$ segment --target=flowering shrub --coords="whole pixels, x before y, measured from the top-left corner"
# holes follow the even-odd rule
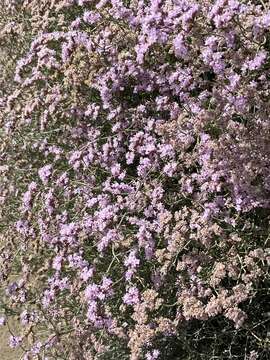
[[[97,0],[23,1],[2,1],[5,15],[1,37],[5,47],[2,56],[7,56],[15,31],[17,44],[22,44],[7,67],[3,60],[1,111],[0,195],[1,209],[1,267],[3,326],[13,314],[19,318],[22,329],[21,334],[11,334],[10,346],[23,348],[24,360],[33,359],[205,359],[216,358],[267,359],[269,341],[266,328],[269,323],[269,269],[270,259],[269,236],[270,162],[269,83],[270,11],[263,2],[228,0],[209,1],[161,0],[143,1]]]

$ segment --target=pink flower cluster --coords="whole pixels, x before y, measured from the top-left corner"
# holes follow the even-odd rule
[[[170,347],[160,345],[160,338],[169,340],[198,326],[207,326],[216,319],[225,328],[245,329],[246,324],[253,324],[251,307],[263,301],[259,291],[269,279],[270,250],[267,246],[269,225],[270,193],[270,142],[269,101],[270,87],[269,34],[270,14],[263,2],[230,0],[130,0],[89,0],[33,1],[23,0],[18,4],[11,2],[6,10],[11,17],[22,13],[30,24],[20,36],[25,43],[25,52],[13,68],[13,77],[0,94],[0,122],[3,129],[0,133],[0,200],[1,242],[5,245],[0,256],[0,277],[7,284],[3,302],[18,312],[23,327],[30,326],[31,331],[10,338],[11,347],[21,346],[28,360],[40,355],[53,359],[99,359],[117,347],[119,359],[123,350],[130,360],[148,359],[172,359],[174,355]],[[249,350],[253,357],[259,351],[252,341]],[[15,270],[20,280],[11,280]],[[3,326],[8,319],[0,313]],[[6,24],[5,37],[12,30]],[[45,335],[38,332],[45,327]]]

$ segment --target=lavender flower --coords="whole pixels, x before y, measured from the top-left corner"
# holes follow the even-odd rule
[[[40,178],[44,184],[47,184],[50,176],[51,176],[52,170],[52,165],[48,164],[50,165],[47,165],[39,169],[38,174]]]
[[[130,287],[125,294],[123,298],[123,302],[128,305],[135,305],[139,303],[139,292],[137,288],[135,287]]]
[[[9,346],[12,348],[18,348],[16,347],[20,346],[21,342],[22,342],[22,338],[18,336],[12,336],[14,335],[10,336],[9,341]]]

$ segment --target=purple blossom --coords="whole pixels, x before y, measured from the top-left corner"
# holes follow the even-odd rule
[[[261,19],[261,24],[260,22],[261,26],[262,26],[267,29],[269,28],[270,24],[270,11],[267,12],[263,15]]]
[[[85,282],[86,282],[93,277],[94,271],[94,269],[90,267],[91,268],[85,267],[81,270],[80,274],[80,278]]]
[[[10,283],[6,289],[6,294],[9,296],[16,294],[15,293],[19,288],[19,286],[17,282],[12,282],[11,285]]]
[[[95,301],[91,301],[88,306],[87,315],[87,319],[92,322],[95,322],[97,319],[97,307],[98,309],[97,302]]]
[[[169,163],[165,165],[163,170],[164,174],[165,174],[169,177],[172,177],[174,174],[177,168],[177,163],[175,162],[171,162],[173,163]]]
[[[22,337],[16,336],[12,336],[14,335],[10,336],[9,341],[9,346],[12,348],[17,348],[19,345],[20,347],[20,345],[22,341]]]
[[[135,287],[130,287],[127,291],[123,297],[123,302],[128,305],[135,305],[139,303],[139,290]]]
[[[31,350],[32,354],[36,355],[39,354],[42,348],[42,343],[40,341],[36,342],[32,347]]]
[[[136,256],[136,250],[132,250],[126,259],[124,263],[125,265],[125,266],[133,268],[139,267],[138,266],[140,262],[140,261]]]
[[[153,165],[150,159],[148,158],[141,158],[140,161],[140,163],[137,168],[138,174],[139,177],[145,176],[149,170],[150,170]]]
[[[63,256],[59,255],[58,255],[54,258],[52,266],[53,268],[54,269],[58,271],[60,271],[62,266],[62,264]]]
[[[1,316],[0,319],[0,326],[2,326],[6,324],[6,317],[5,316]]]
[[[88,301],[96,300],[99,297],[100,293],[100,289],[98,285],[94,284],[89,284],[85,290],[84,295],[85,293],[85,299]]]
[[[76,230],[76,224],[74,223],[71,223],[67,224],[62,224],[60,230],[60,234],[63,236],[70,236],[75,234]]]
[[[84,23],[85,22],[89,24],[93,24],[97,22],[101,17],[100,14],[92,11],[86,11],[83,16]]]
[[[131,279],[136,271],[140,263],[140,261],[136,256],[136,250],[132,250],[128,256],[125,260],[124,264],[128,269],[125,274],[125,277],[127,281],[131,280]]]
[[[40,178],[44,184],[47,184],[52,172],[52,165],[48,164],[50,165],[47,165],[39,169],[38,174]]]
[[[29,312],[26,310],[24,310],[20,315],[20,320],[22,325],[27,325],[27,324],[35,322],[35,321],[37,318],[36,314],[33,312]]]
[[[181,58],[185,58],[187,56],[188,52],[187,46],[186,45],[184,41],[184,38],[182,34],[178,34],[173,41],[174,51],[177,57]]]
[[[149,352],[146,353],[146,360],[155,360],[159,358],[160,352],[159,350],[155,349],[153,351]]]
[[[254,58],[253,60],[250,60],[245,63],[244,64],[242,67],[243,70],[255,70],[260,69],[265,62],[267,58],[268,55],[267,52],[263,51],[260,51]]]
[[[48,308],[53,301],[55,297],[55,291],[53,290],[48,290],[48,289],[44,291],[42,299],[42,305],[44,309]]]

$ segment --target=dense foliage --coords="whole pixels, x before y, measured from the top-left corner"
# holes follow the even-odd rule
[[[270,253],[269,240],[270,190],[270,11],[266,1],[210,0],[187,1],[183,0],[36,0],[2,1],[0,17],[0,125],[0,235],[1,323],[8,326],[9,317],[20,319],[21,332],[10,336],[10,347],[22,347],[24,359],[69,359],[73,360],[112,359],[148,360],[269,359],[269,275]]]

